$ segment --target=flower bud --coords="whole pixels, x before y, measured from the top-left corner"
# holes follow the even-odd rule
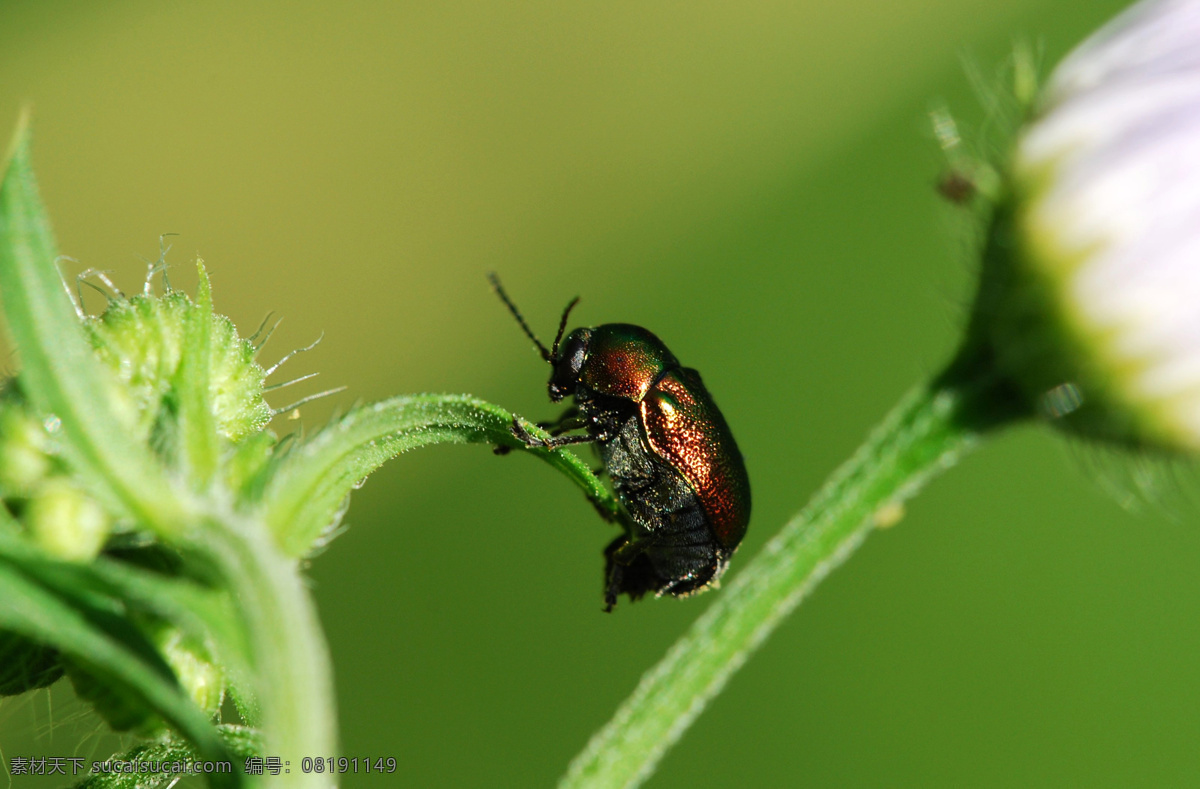
[[[272,413],[264,398],[264,372],[254,359],[256,348],[239,336],[231,320],[197,304],[179,290],[162,296],[139,295],[111,300],[105,313],[84,323],[91,343],[100,358],[115,372],[124,410],[130,413],[139,436],[160,442],[174,430],[174,405],[182,396],[178,390],[180,366],[184,353],[185,324],[190,320],[208,320],[211,324],[207,364],[210,371],[209,391],[203,394],[210,403],[216,427],[222,438],[236,443],[263,430]]]
[[[7,397],[0,401],[0,491],[6,496],[27,496],[50,471],[51,463],[45,447],[45,431],[41,423],[29,416],[16,398]]]
[[[36,543],[49,554],[62,560],[83,562],[92,560],[98,554],[109,534],[110,522],[102,507],[63,478],[48,480],[30,500],[26,521]]]
[[[1200,1],[1159,0],[1135,5],[1070,54],[1053,72],[1032,120],[1019,135],[1010,173],[1010,197],[998,208],[990,233],[976,324],[982,326],[1001,370],[1050,418],[1063,427],[1088,436],[1172,450],[1200,450]]]

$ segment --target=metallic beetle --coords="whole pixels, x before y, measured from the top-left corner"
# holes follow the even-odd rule
[[[572,395],[575,404],[554,423],[544,425],[553,435],[548,441],[534,436],[514,418],[513,434],[528,446],[554,448],[575,443],[596,443],[621,506],[621,520],[625,533],[605,548],[605,604],[610,612],[620,593],[635,601],[645,594],[685,596],[705,590],[719,579],[748,528],[751,506],[750,485],[742,456],[723,417],[695,369],[682,367],[660,339],[642,327],[618,323],[575,329],[563,339],[567,319],[578,298],[566,306],[551,350],[538,340],[495,276],[488,276],[494,288],[553,370],[547,387],[553,403]],[[562,435],[581,428],[584,434]]]

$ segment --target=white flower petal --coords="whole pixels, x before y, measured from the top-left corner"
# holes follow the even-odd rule
[[[1138,417],[1179,433],[1171,437],[1176,444],[1200,449],[1200,0],[1159,0],[1136,5],[1074,51],[1051,75],[1040,114],[1019,140],[1014,175],[1031,202],[1022,222],[1034,263],[1055,285],[1063,301],[1062,309],[1125,405],[1142,411]]]

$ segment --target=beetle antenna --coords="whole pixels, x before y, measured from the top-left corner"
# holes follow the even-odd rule
[[[554,359],[558,360],[560,343],[563,336],[568,319],[570,313],[579,301],[580,297],[576,295],[568,304],[565,308],[561,318],[560,323],[552,348],[552,352]]]
[[[495,272],[489,272],[487,276],[490,283],[495,291],[516,319],[526,335],[534,342],[544,360],[553,364],[557,355],[557,339],[555,345],[555,354],[551,353],[534,334],[518,309],[505,292]],[[564,323],[566,317],[564,314]]]

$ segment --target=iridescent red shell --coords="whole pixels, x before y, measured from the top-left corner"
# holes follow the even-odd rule
[[[714,533],[724,548],[730,551],[739,544],[748,527],[750,512],[750,490],[748,476],[740,452],[723,416],[708,393],[696,371],[689,368],[677,368],[663,374],[641,401],[640,410],[648,441],[656,454],[673,466],[690,484],[709,519]]]
[[[631,400],[639,405],[641,420],[651,449],[685,478],[696,494],[722,547],[729,551],[736,547],[745,533],[749,522],[751,500],[749,482],[742,456],[722,414],[707,391],[697,371],[679,366],[679,362],[656,335],[641,327],[628,324],[606,324],[592,329],[580,383],[599,394]]]

